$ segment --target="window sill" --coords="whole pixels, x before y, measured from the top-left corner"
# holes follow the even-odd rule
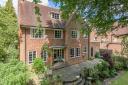
[[[80,56],[74,56],[76,57],[71,57],[72,59],[76,58],[80,58]]]
[[[55,39],[64,39],[62,38],[52,38]]]

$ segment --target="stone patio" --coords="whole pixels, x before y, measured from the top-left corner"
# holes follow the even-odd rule
[[[80,74],[81,69],[83,69],[85,67],[90,67],[90,66],[92,62],[94,66],[95,64],[93,63],[97,63],[101,60],[99,59],[95,59],[91,61],[86,60],[88,61],[84,62],[82,62],[82,63],[70,66],[69,66],[56,70],[53,71],[53,76],[55,74],[56,75],[60,75],[62,80],[65,81],[71,81],[76,79],[76,76],[77,78]]]

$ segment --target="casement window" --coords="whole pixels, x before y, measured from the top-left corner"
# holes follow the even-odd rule
[[[46,63],[48,56],[48,52],[45,50],[44,49],[41,53],[41,57]]]
[[[70,51],[70,57],[73,57],[71,58],[76,57],[80,57],[80,48],[71,48]]]
[[[72,33],[71,34],[72,38],[77,38],[78,36],[78,31],[74,30],[70,32]]]
[[[29,64],[32,63],[33,63],[33,62],[36,57],[36,51],[29,51]]]
[[[76,57],[80,57],[80,48],[76,48]]]
[[[55,38],[58,39],[62,39],[63,37],[63,30],[55,30],[54,33]]]
[[[31,37],[34,38],[38,38],[39,39],[44,37],[44,30],[43,29],[31,28],[30,29]]]
[[[70,51],[70,57],[75,57],[75,48],[71,48]]]
[[[87,47],[86,45],[83,49],[83,52],[86,53],[87,51]]]
[[[51,13],[51,17],[55,19],[59,19],[60,18],[60,14],[56,13]]]

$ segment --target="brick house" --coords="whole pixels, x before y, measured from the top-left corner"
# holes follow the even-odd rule
[[[26,62],[24,63],[30,64],[32,63],[34,58],[36,57],[40,57],[48,64],[53,65],[60,62],[66,63],[70,64],[70,65],[79,63],[85,61],[87,58],[87,51],[88,43],[87,45],[88,39],[86,36],[82,36],[79,32],[79,28],[81,27],[81,23],[76,21],[74,15],[71,16],[66,22],[61,19],[60,14],[61,14],[59,10],[60,9],[55,9],[47,6],[41,5],[39,5],[41,14],[42,25],[45,30],[41,29],[37,32],[36,25],[36,18],[33,10],[34,8],[34,4],[31,2],[24,0],[19,0],[18,5],[18,11],[19,29],[19,38],[20,56],[20,60]],[[48,55],[48,52],[41,49],[44,44],[45,44],[47,43],[49,48],[52,52],[52,55]],[[91,51],[92,56],[94,55],[97,50],[98,52],[99,46],[99,44],[97,44]]]
[[[100,49],[105,49],[112,50],[114,54],[115,53],[121,53],[121,52],[123,48],[122,43],[121,44],[122,39],[121,36],[126,35],[128,34],[128,28],[126,27],[119,26],[119,27],[115,29],[110,32],[108,32],[106,36],[97,36],[96,32],[94,31],[92,32],[90,38],[91,36],[90,41],[91,43],[95,43],[93,42],[97,43],[95,42],[100,43]]]

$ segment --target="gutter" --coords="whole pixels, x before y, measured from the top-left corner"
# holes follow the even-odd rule
[[[26,57],[26,29],[24,29],[25,31],[25,46],[24,44],[25,48],[25,65],[27,63],[26,60],[27,60]]]

